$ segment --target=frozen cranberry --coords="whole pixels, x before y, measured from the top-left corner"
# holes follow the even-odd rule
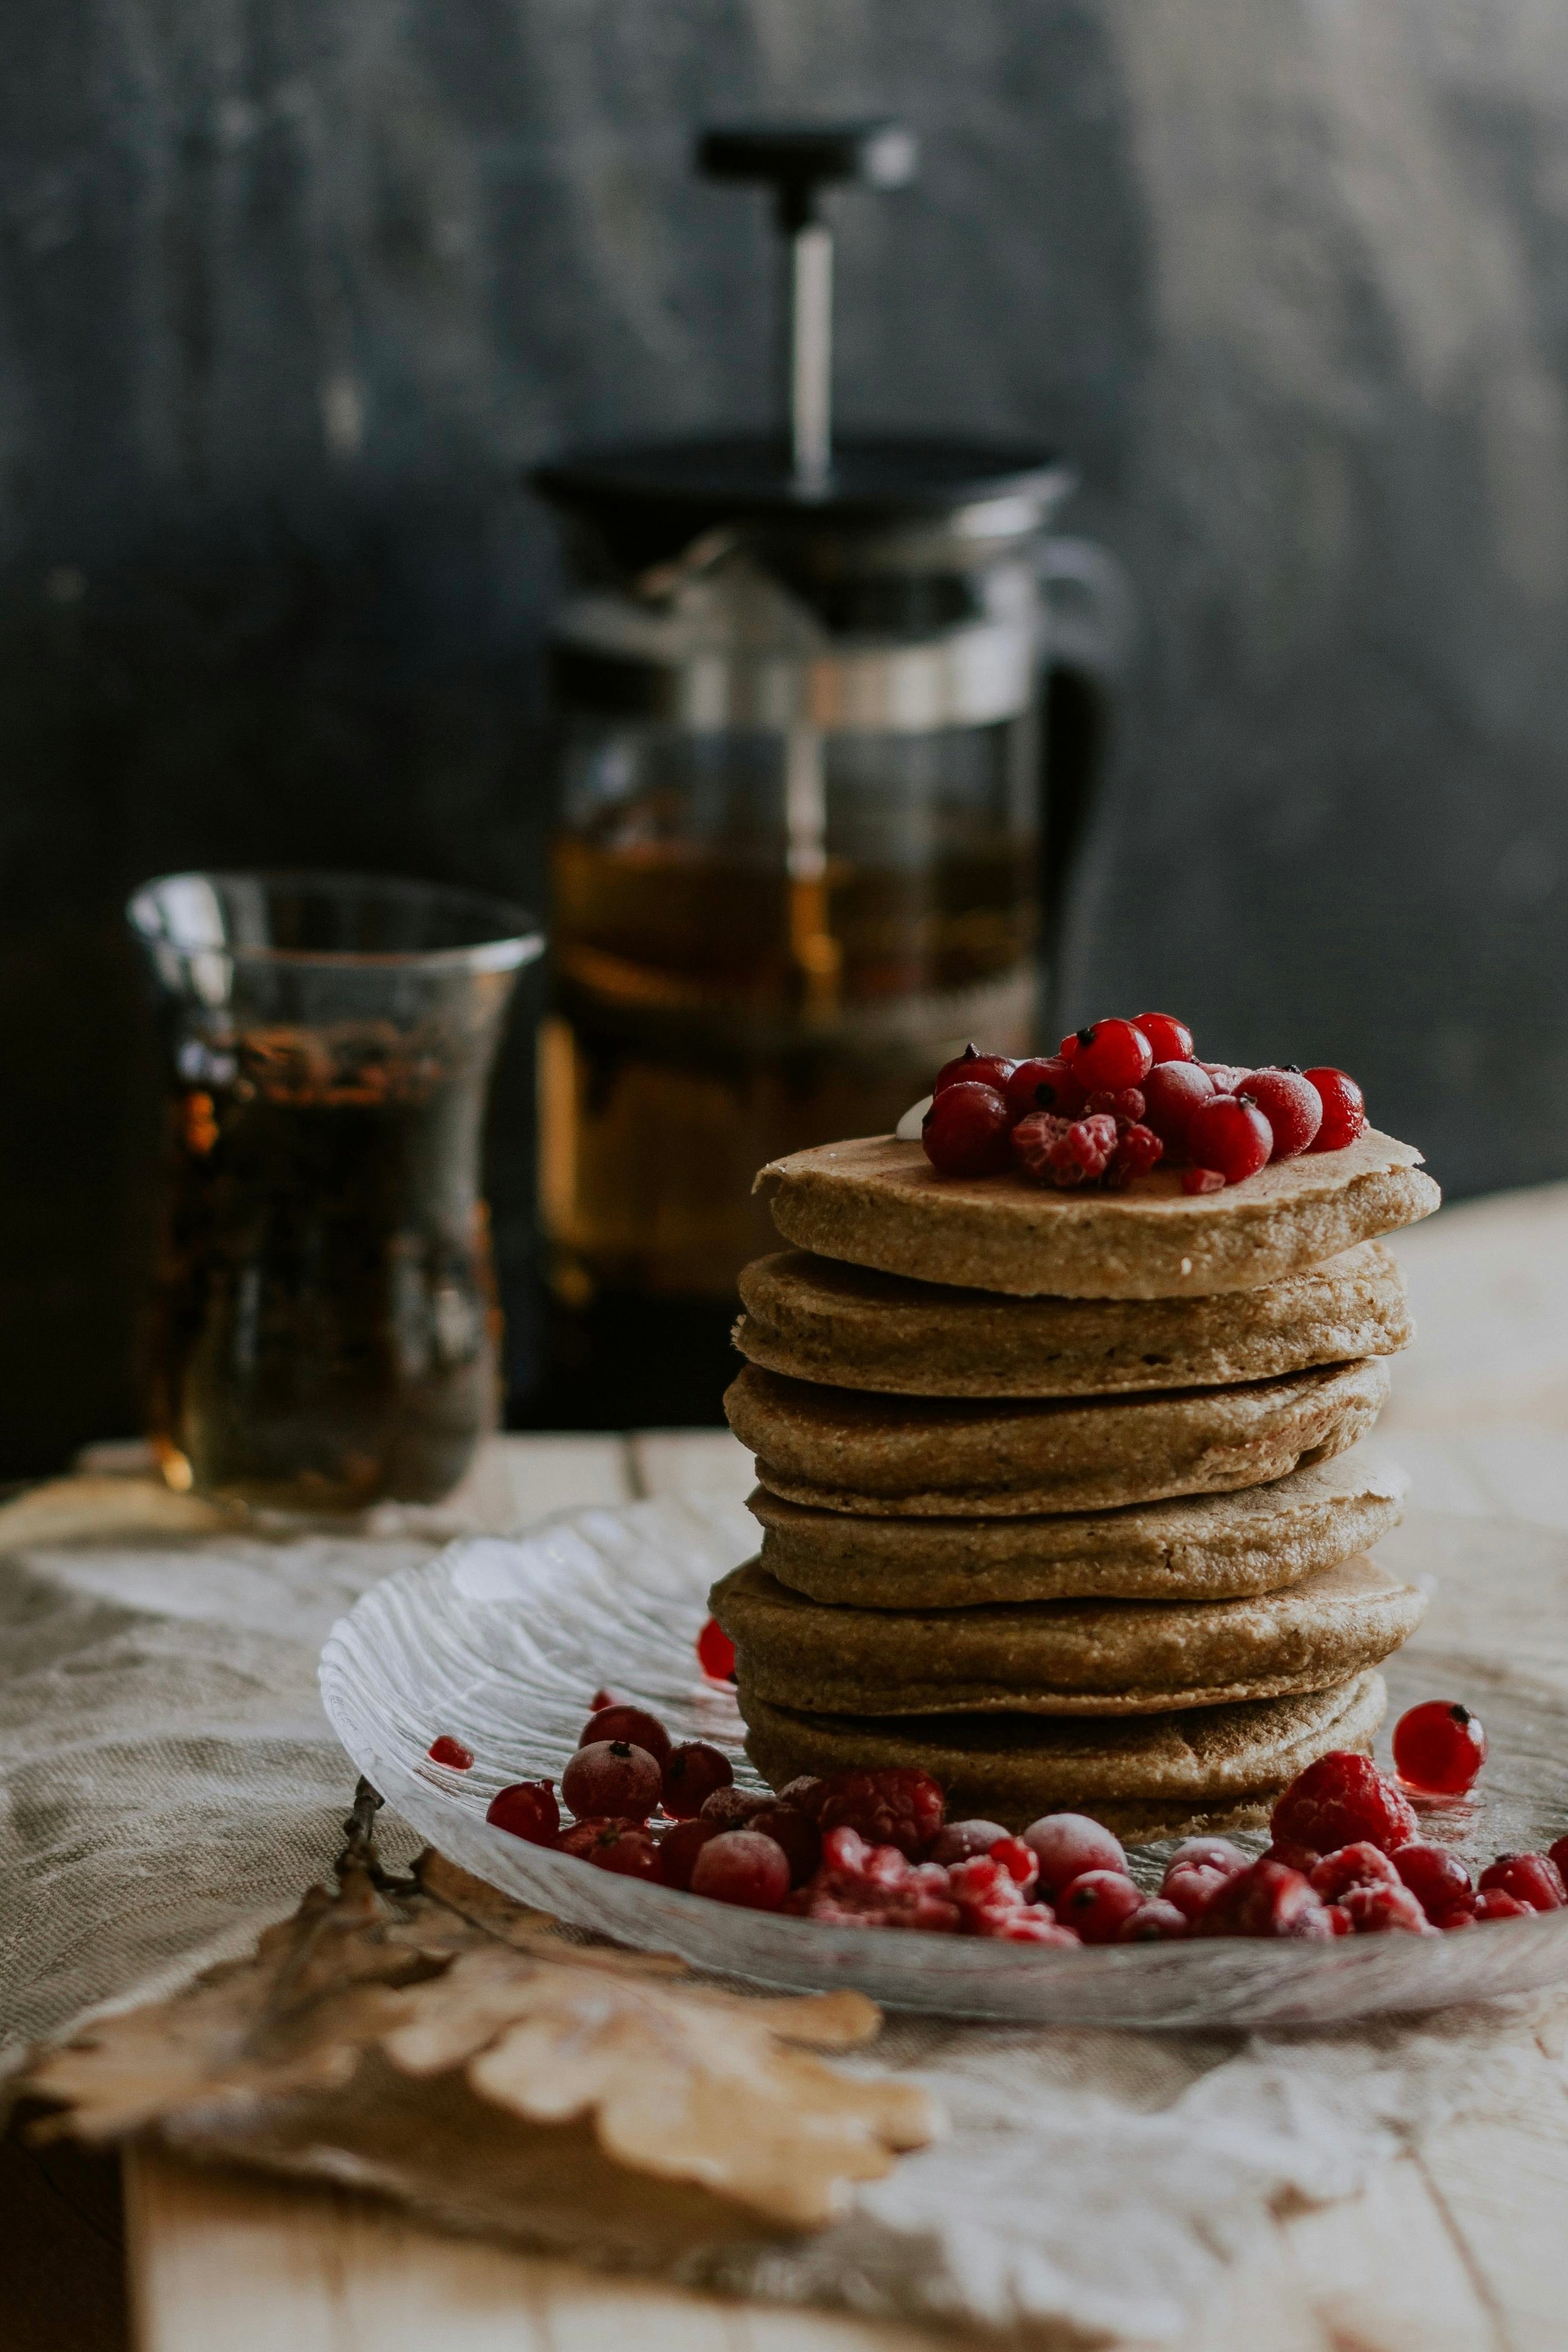
[[[1230,1840],[1212,1835],[1199,1835],[1183,1841],[1174,1849],[1166,1865],[1166,1875],[1175,1869],[1196,1866],[1215,1869],[1226,1875],[1248,1866],[1252,1857]]]
[[[674,1823],[658,1841],[658,1876],[663,1884],[683,1891],[689,1890],[691,1874],[697,1856],[708,1842],[722,1833],[721,1826],[700,1816]]]
[[[1350,1887],[1380,1884],[1394,1885],[1400,1884],[1399,1874],[1386,1853],[1363,1840],[1338,1850],[1316,1862],[1309,1873],[1310,1885],[1325,1903],[1341,1901]]]
[[[690,1874],[689,1891],[694,1895],[734,1906],[766,1911],[777,1910],[790,1890],[790,1865],[781,1847],[771,1838],[751,1830],[723,1832],[703,1845],[697,1856]]]
[[[1194,1863],[1167,1869],[1162,1886],[1162,1899],[1172,1903],[1190,1921],[1195,1921],[1207,1908],[1216,1892],[1236,1874],[1204,1864]]]
[[[1070,1065],[1058,1055],[1047,1057],[1031,1057],[1017,1064],[1005,1084],[1004,1097],[1010,1120],[1015,1124],[1036,1111],[1045,1111],[1073,1119],[1085,1108],[1086,1092],[1072,1073]]]
[[[1481,1873],[1479,1884],[1482,1894],[1500,1890],[1539,1912],[1563,1907],[1568,1897],[1563,1876],[1549,1855],[1537,1853],[1500,1855]]]
[[[1123,1922],[1147,1900],[1142,1891],[1123,1872],[1111,1868],[1092,1868],[1070,1881],[1056,1898],[1055,1907],[1058,1920],[1072,1927],[1085,1944],[1096,1945],[1114,1941]]]
[[[552,1782],[548,1780],[516,1783],[501,1789],[491,1800],[486,1811],[486,1821],[525,1842],[544,1845],[553,1844],[560,1826],[560,1811]]]
[[[1164,1142],[1168,1155],[1185,1152],[1188,1124],[1196,1107],[1215,1095],[1214,1082],[1205,1072],[1191,1062],[1157,1063],[1140,1087],[1144,1098],[1143,1122]]]
[[[1040,1892],[1052,1899],[1072,1881],[1093,1870],[1126,1873],[1126,1855],[1119,1841],[1098,1822],[1084,1814],[1064,1811],[1041,1816],[1022,1832],[1023,1842],[1032,1849],[1038,1862]]]
[[[1326,1941],[1334,1932],[1326,1908],[1303,1874],[1265,1856],[1224,1881],[1195,1925],[1195,1934],[1204,1937],[1231,1936]]]
[[[1116,1121],[1107,1114],[1097,1114],[1071,1121],[1046,1113],[1035,1113],[1012,1130],[1011,1150],[1026,1172],[1038,1181],[1067,1189],[1100,1178],[1111,1165],[1119,1139]]]
[[[792,1885],[798,1886],[809,1879],[820,1863],[823,1838],[816,1823],[795,1807],[779,1803],[766,1804],[753,1815],[747,1826],[773,1839],[784,1853],[790,1870]]]
[[[1388,1852],[1416,1838],[1418,1825],[1412,1808],[1393,1781],[1379,1773],[1370,1759],[1358,1751],[1329,1751],[1305,1769],[1281,1795],[1272,1815],[1271,1831],[1276,1842],[1287,1840],[1321,1855],[1363,1840]]]
[[[1038,1879],[1039,1867],[1037,1856],[1022,1839],[1005,1834],[996,1840],[988,1850],[989,1858],[1001,1865],[1026,1896],[1032,1891]]]
[[[1407,1886],[1430,1918],[1437,1920],[1456,1908],[1471,1909],[1476,1892],[1466,1867],[1457,1855],[1446,1849],[1416,1841],[1395,1849],[1393,1860],[1400,1879]]]
[[[700,1667],[707,1678],[714,1683],[733,1684],[735,1677],[735,1650],[733,1643],[711,1615],[705,1622],[698,1635],[695,1646]]]
[[[728,1831],[749,1825],[754,1816],[773,1801],[770,1798],[741,1790],[731,1784],[712,1790],[700,1807],[700,1818],[713,1822],[718,1829]]]
[[[1149,1173],[1164,1157],[1164,1144],[1146,1125],[1135,1123],[1119,1129],[1118,1140],[1106,1180],[1112,1189],[1123,1189],[1134,1180]]]
[[[826,1834],[843,1826],[853,1830],[870,1845],[895,1847],[911,1859],[926,1854],[942,1829],[945,1801],[940,1786],[931,1776],[914,1767],[850,1768],[819,1780],[794,1801]]]
[[[1115,1941],[1128,1943],[1153,1942],[1185,1938],[1190,1931],[1189,1918],[1179,1906],[1166,1897],[1147,1899],[1123,1919],[1116,1933]]]
[[[1003,1091],[1018,1065],[1013,1057],[981,1053],[972,1042],[962,1054],[941,1066],[931,1088],[934,1097],[957,1083],[975,1083]]]
[[[1227,1184],[1239,1183],[1260,1171],[1268,1162],[1273,1148],[1273,1134],[1268,1119],[1244,1097],[1216,1094],[1196,1107],[1187,1124],[1185,1150],[1195,1166],[1220,1173]]]
[[[1166,1013],[1146,1013],[1136,1015],[1135,1025],[1149,1042],[1155,1066],[1190,1063],[1193,1057],[1194,1044],[1192,1033],[1185,1024]]]
[[[458,1771],[466,1771],[471,1769],[475,1760],[473,1752],[455,1738],[447,1735],[439,1735],[430,1745],[426,1752],[430,1760]]]
[[[1339,1905],[1349,1915],[1354,1933],[1363,1934],[1400,1930],[1415,1933],[1432,1932],[1423,1908],[1411,1890],[1397,1883],[1355,1884],[1346,1888],[1339,1897]]]
[[[1115,1092],[1101,1090],[1089,1094],[1084,1108],[1089,1115],[1110,1115],[1120,1125],[1141,1122],[1144,1118],[1145,1097],[1138,1087],[1128,1087]]]
[[[1309,1149],[1313,1154],[1342,1149],[1353,1142],[1367,1126],[1363,1097],[1359,1085],[1344,1072],[1327,1066],[1307,1069],[1302,1075],[1319,1094],[1324,1109],[1321,1122]]]
[[[1216,1170],[1189,1165],[1184,1171],[1182,1176],[1182,1190],[1184,1194],[1194,1195],[1216,1193],[1226,1188],[1226,1178]]]
[[[1487,1738],[1479,1719],[1459,1703],[1433,1700],[1419,1705],[1402,1715],[1394,1730],[1392,1746],[1397,1776],[1406,1787],[1424,1795],[1454,1796],[1467,1792],[1477,1778],[1487,1757]]]
[[[908,1931],[953,1933],[960,1928],[960,1913],[950,1893],[948,1870],[931,1863],[912,1864],[893,1845],[870,1845],[848,1826],[831,1828],[824,1837],[822,1862],[810,1880],[786,1899],[789,1912],[829,1924],[875,1926]]]
[[[604,1741],[630,1742],[661,1763],[672,1745],[664,1726],[648,1712],[627,1704],[616,1703],[595,1712],[580,1735],[578,1749]]]
[[[559,1850],[574,1854],[612,1874],[654,1881],[660,1876],[658,1843],[645,1826],[620,1820],[579,1820],[562,1835]]]
[[[1272,1159],[1277,1161],[1299,1156],[1310,1149],[1322,1121],[1322,1102],[1316,1090],[1300,1070],[1267,1067],[1250,1073],[1239,1091],[1251,1099],[1268,1122],[1273,1135]]]
[[[1477,1897],[1471,1916],[1478,1922],[1483,1923],[1494,1920],[1534,1916],[1533,1906],[1499,1887],[1483,1887]]]
[[[635,1822],[645,1821],[661,1800],[660,1763],[645,1750],[624,1740],[598,1741],[575,1752],[562,1773],[561,1796],[576,1818],[605,1817]]]
[[[1151,1042],[1132,1022],[1112,1018],[1077,1031],[1077,1049],[1072,1055],[1073,1074],[1087,1091],[1110,1090],[1139,1086],[1154,1061]]]
[[[921,1141],[928,1160],[940,1175],[973,1179],[999,1172],[1011,1161],[1011,1125],[1003,1096],[994,1088],[963,1082],[947,1087],[932,1103],[922,1122]]]
[[[720,1750],[706,1742],[682,1742],[672,1748],[663,1764],[661,1797],[664,1811],[675,1819],[689,1819],[700,1813],[705,1800],[716,1790],[731,1785],[734,1777],[729,1759]]]
[[[993,1846],[1009,1834],[1001,1824],[977,1819],[945,1825],[931,1848],[930,1859],[946,1865],[977,1854],[989,1854]]]

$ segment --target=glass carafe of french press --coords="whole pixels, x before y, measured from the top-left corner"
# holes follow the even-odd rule
[[[541,1209],[555,1313],[550,1416],[577,1421],[716,1419],[738,1269],[770,1243],[772,1227],[750,1196],[753,1171],[770,1157],[837,1137],[886,1131],[968,1037],[1022,1052],[1037,1021],[1043,534],[1070,480],[1047,451],[955,439],[830,434],[831,247],[819,192],[833,182],[890,188],[912,175],[914,144],[898,125],[709,132],[699,157],[710,176],[772,184],[784,236],[791,320],[789,435],[584,453],[542,468],[533,480],[561,516],[574,588],[555,623],[552,673],[564,749],[561,808],[552,856],[553,998],[541,1039]]]

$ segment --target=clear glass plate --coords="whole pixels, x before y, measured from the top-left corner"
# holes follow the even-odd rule
[[[373,1588],[331,1634],[320,1671],[326,1712],[354,1764],[422,1836],[475,1874],[568,1922],[766,1986],[806,1990],[853,1985],[889,2007],[997,2020],[1166,2029],[1329,2021],[1519,1992],[1568,1974],[1568,1912],[1424,1938],[1399,1933],[1316,1945],[1241,1940],[1058,1951],[980,1939],[840,1927],[736,1909],[616,1875],[512,1838],[484,1820],[489,1798],[510,1780],[561,1773],[600,1684],[658,1713],[676,1738],[703,1738],[731,1754],[739,1785],[758,1790],[732,1697],[701,1680],[692,1648],[713,1580],[756,1551],[756,1528],[742,1505],[716,1496],[688,1495],[563,1514],[519,1538],[471,1538]],[[1431,1830],[1475,1862],[1550,1842],[1568,1822],[1568,1693],[1547,1676],[1511,1675],[1494,1658],[1423,1644],[1391,1663],[1391,1717],[1417,1697],[1443,1694],[1475,1703],[1493,1746],[1481,1801],[1431,1816]],[[430,1762],[426,1750],[441,1733],[462,1739],[476,1759],[466,1774]],[[1139,1876],[1156,1877],[1168,1847],[1150,1846],[1132,1856]]]

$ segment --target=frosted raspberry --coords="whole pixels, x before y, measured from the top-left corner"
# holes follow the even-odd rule
[[[1314,1850],[1288,1839],[1276,1836],[1267,1851],[1267,1858],[1278,1862],[1308,1876],[1321,1857]]]
[[[821,1780],[793,1801],[825,1832],[842,1827],[851,1828],[870,1844],[893,1846],[913,1860],[931,1848],[943,1825],[944,1800],[941,1787],[931,1776],[915,1767],[852,1768]]]
[[[1337,1937],[1350,1935],[1354,1932],[1353,1924],[1349,1912],[1341,1904],[1335,1903],[1327,1906],[1327,1914],[1333,1936]]]
[[[1361,1934],[1403,1930],[1417,1934],[1434,1932],[1415,1895],[1401,1884],[1363,1884],[1350,1885],[1340,1897],[1340,1905],[1349,1916],[1354,1933]]]
[[[1068,1189],[1101,1178],[1110,1165],[1117,1145],[1116,1119],[1102,1112],[1070,1121],[1038,1112],[1020,1122],[1012,1134],[1012,1150],[1026,1172],[1037,1181]]]
[[[1196,1925],[1195,1933],[1202,1937],[1228,1936],[1326,1940],[1334,1933],[1325,1907],[1305,1876],[1266,1856],[1227,1879],[1215,1894]]]
[[[1027,1908],[1025,1893],[1004,1862],[988,1855],[973,1857],[950,1866],[947,1872],[949,1892],[959,1911],[962,1933],[981,1936],[1005,1935],[1009,1924]]]
[[[1562,1875],[1549,1855],[1534,1853],[1500,1855],[1481,1873],[1479,1884],[1482,1892],[1498,1891],[1505,1893],[1538,1912],[1563,1907],[1568,1898]]]
[[[1416,1838],[1419,1827],[1414,1811],[1394,1782],[1380,1774],[1369,1758],[1356,1751],[1331,1751],[1305,1769],[1283,1793],[1273,1811],[1271,1829],[1275,1841],[1289,1840],[1322,1855],[1363,1840],[1388,1852]]]
[[[1391,1859],[1380,1849],[1363,1841],[1342,1848],[1315,1863],[1309,1874],[1311,1886],[1325,1903],[1341,1902],[1349,1887],[1399,1884],[1399,1874]]]
[[[1026,1897],[1031,1894],[1038,1878],[1039,1869],[1038,1857],[1022,1839],[1004,1833],[988,1848],[989,1859],[1004,1867]]]
[[[1147,1126],[1140,1122],[1120,1128],[1118,1140],[1106,1181],[1112,1189],[1122,1189],[1135,1179],[1147,1174],[1164,1156],[1164,1142]]]
[[[824,1837],[822,1863],[810,1880],[784,1901],[784,1910],[826,1924],[881,1927],[909,1931],[954,1933],[960,1928],[960,1913],[950,1894],[947,1871],[935,1864],[913,1864],[894,1845],[868,1845],[853,1828],[842,1826],[830,1829]]]
[[[1110,1115],[1121,1124],[1131,1125],[1142,1120],[1145,1113],[1145,1097],[1136,1086],[1130,1086],[1113,1092],[1102,1091],[1092,1093],[1086,1098],[1085,1110],[1091,1115]]]

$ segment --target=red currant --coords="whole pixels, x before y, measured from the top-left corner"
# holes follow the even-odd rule
[[[977,1819],[949,1824],[942,1829],[931,1849],[931,1860],[946,1865],[979,1855],[988,1855],[995,1843],[1010,1834],[1000,1824]]]
[[[689,1890],[692,1869],[699,1853],[709,1842],[722,1833],[721,1824],[700,1817],[676,1822],[658,1840],[658,1875],[662,1884],[684,1891]]]
[[[1267,1118],[1243,1097],[1217,1094],[1196,1106],[1188,1122],[1185,1141],[1187,1154],[1196,1166],[1220,1173],[1227,1184],[1239,1183],[1267,1166],[1273,1148],[1273,1133]]]
[[[1267,1118],[1273,1134],[1272,1160],[1279,1161],[1298,1156],[1310,1149],[1322,1121],[1322,1100],[1300,1071],[1268,1067],[1249,1074],[1241,1090]]]
[[[644,1822],[661,1800],[661,1763],[643,1749],[625,1740],[599,1741],[577,1750],[562,1772],[561,1795],[574,1817]]]
[[[580,1749],[602,1741],[626,1741],[640,1748],[661,1763],[672,1745],[664,1726],[649,1713],[628,1704],[616,1703],[595,1711],[582,1732],[578,1744]]]
[[[1077,1031],[1077,1051],[1071,1055],[1073,1074],[1087,1091],[1116,1091],[1123,1087],[1139,1086],[1153,1064],[1154,1056],[1149,1039],[1132,1022],[1113,1018]]]
[[[1393,1735],[1394,1759],[1399,1779],[1408,1788],[1426,1795],[1457,1796],[1469,1790],[1487,1758],[1488,1742],[1481,1722],[1461,1704],[1434,1700],[1407,1710],[1398,1720]]]
[[[472,1751],[449,1735],[440,1735],[431,1744],[427,1751],[430,1760],[459,1771],[466,1771],[471,1769],[475,1760]]]
[[[1312,1889],[1327,1903],[1342,1902],[1349,1888],[1380,1884],[1394,1885],[1400,1884],[1400,1874],[1384,1850],[1362,1841],[1326,1855],[1314,1864],[1308,1874]]]
[[[1400,1879],[1411,1891],[1429,1917],[1438,1922],[1454,1910],[1473,1908],[1476,1893],[1468,1871],[1458,1857],[1448,1850],[1416,1841],[1396,1849],[1393,1859]]]
[[[955,1083],[935,1097],[922,1122],[921,1141],[926,1156],[939,1174],[951,1177],[977,1177],[998,1173],[1009,1165],[1011,1124],[1003,1096],[992,1087],[971,1083]]]
[[[1167,1155],[1185,1151],[1188,1123],[1199,1104],[1215,1095],[1214,1080],[1194,1062],[1173,1062],[1156,1064],[1141,1086],[1144,1100],[1143,1120],[1166,1144]]]
[[[1500,1888],[1482,1888],[1477,1897],[1472,1916],[1478,1922],[1533,1916],[1533,1907]]]
[[[714,1683],[731,1684],[735,1681],[735,1645],[715,1619],[710,1616],[705,1622],[697,1637],[696,1653],[700,1668],[707,1678]]]
[[[1070,1880],[1054,1898],[1058,1921],[1072,1927],[1084,1944],[1098,1945],[1115,1941],[1123,1923],[1142,1907],[1147,1898],[1141,1888],[1121,1871],[1112,1868],[1093,1868]]]
[[[1084,1108],[1087,1095],[1064,1057],[1032,1057],[1016,1064],[1003,1091],[1009,1118],[1014,1124],[1036,1111],[1047,1111],[1069,1119],[1079,1118]]]
[[[651,1881],[659,1877],[659,1846],[645,1826],[613,1818],[578,1820],[562,1835],[560,1849],[612,1873]]]
[[[1188,1165],[1182,1172],[1182,1192],[1187,1195],[1198,1195],[1216,1193],[1226,1188],[1226,1180],[1217,1170]]]
[[[1503,1892],[1538,1912],[1563,1907],[1568,1899],[1563,1876],[1549,1855],[1534,1853],[1500,1855],[1480,1874],[1479,1885],[1482,1895],[1493,1891]]]
[[[1367,1124],[1363,1090],[1345,1072],[1327,1066],[1306,1070],[1303,1075],[1320,1096],[1323,1108],[1322,1121],[1309,1149],[1315,1154],[1345,1148],[1365,1129]]]
[[[1115,1937],[1117,1942],[1138,1943],[1184,1939],[1190,1934],[1190,1922],[1184,1910],[1166,1897],[1147,1899],[1123,1919]]]
[[[552,1781],[543,1780],[512,1784],[499,1790],[487,1808],[486,1821],[512,1835],[530,1843],[549,1846],[554,1843],[560,1827],[560,1811]]]
[[[663,1764],[662,1801],[665,1811],[675,1819],[689,1819],[700,1814],[704,1800],[715,1790],[732,1784],[733,1773],[728,1757],[707,1742],[684,1742],[672,1748]]]
[[[1334,1750],[1320,1758],[1300,1773],[1278,1800],[1271,1820],[1271,1832],[1277,1843],[1288,1841],[1315,1854],[1331,1853],[1363,1840],[1387,1852],[1415,1839],[1418,1828],[1415,1812],[1394,1781],[1380,1774],[1369,1758],[1356,1751]]]
[[[1196,1932],[1203,1937],[1237,1936],[1257,1937],[1327,1940],[1335,1931],[1325,1906],[1301,1874],[1266,1855],[1225,1880],[1196,1923]]]
[[[770,1837],[750,1830],[725,1832],[705,1843],[698,1853],[690,1874],[689,1891],[695,1895],[734,1906],[770,1911],[777,1909],[790,1890],[790,1866],[783,1849]]]
[[[1190,1921],[1195,1921],[1205,1912],[1218,1891],[1236,1873],[1196,1863],[1190,1863],[1170,1868],[1165,1874],[1162,1888],[1162,1899],[1173,1905]]]
[[[952,1085],[960,1083],[977,1083],[999,1090],[1004,1090],[1017,1065],[1014,1058],[994,1055],[983,1055],[972,1042],[965,1048],[963,1054],[942,1066],[936,1075],[931,1090],[933,1097],[941,1094]]]
[[[1192,1062],[1194,1047],[1192,1033],[1185,1024],[1166,1013],[1146,1013],[1136,1016],[1135,1026],[1142,1031],[1151,1047],[1155,1066]]]
[[[816,1823],[794,1806],[775,1802],[763,1805],[746,1826],[773,1841],[783,1851],[789,1866],[791,1886],[799,1886],[812,1876],[821,1860],[822,1836]]]
[[[1087,1873],[1110,1871],[1126,1873],[1126,1854],[1119,1841],[1097,1821],[1081,1814],[1063,1811],[1044,1815],[1023,1831],[1023,1842],[1032,1849],[1039,1864],[1041,1892],[1053,1899],[1060,1890]]]

